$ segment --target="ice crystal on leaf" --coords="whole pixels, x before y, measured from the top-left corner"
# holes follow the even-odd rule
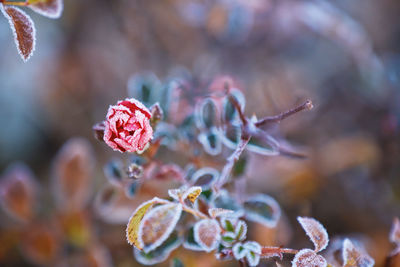
[[[60,17],[62,13],[63,9],[63,0],[28,0],[28,7],[30,7],[33,11],[37,12],[37,13],[49,18],[56,19]]]
[[[327,267],[327,262],[323,256],[316,254],[316,252],[310,249],[301,249],[295,256],[292,262],[292,267]]]
[[[15,42],[19,53],[24,61],[26,61],[30,58],[33,53],[35,49],[36,37],[36,30],[33,22],[29,16],[25,12],[20,9],[16,7],[6,6],[0,3],[0,8],[3,14],[7,19],[13,32]]]
[[[353,243],[350,239],[345,239],[343,242],[343,250],[342,254],[343,258],[343,267],[370,267],[374,266],[374,261],[363,249],[356,246]]]
[[[302,227],[305,231],[307,235],[313,243],[315,248],[315,252],[319,252],[326,248],[328,244],[329,240],[328,234],[325,228],[316,220],[312,218],[304,217],[299,217],[297,218]]]
[[[149,252],[153,250],[159,246],[167,239],[174,229],[180,217],[182,210],[182,205],[178,203],[171,203],[169,204],[164,204],[156,207],[149,211],[143,218],[140,224],[138,234],[138,242],[143,249],[145,253]]]
[[[260,258],[261,251],[261,247],[257,242],[253,241],[248,241],[244,243],[237,243],[233,246],[232,251],[235,258],[235,259],[240,260],[244,258],[246,258],[247,261],[250,266],[254,266],[258,265]]]
[[[205,219],[198,221],[194,226],[194,238],[197,243],[205,250],[203,251],[209,252],[215,249],[216,249],[217,246],[220,240],[220,234],[221,230],[219,225],[217,221],[213,219]]]

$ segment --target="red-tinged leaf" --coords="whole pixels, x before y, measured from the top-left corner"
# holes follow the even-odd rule
[[[391,242],[392,242],[400,246],[400,222],[399,218],[394,218],[392,228],[389,237]]]
[[[350,240],[351,239],[345,239],[343,243],[343,250],[342,254],[343,258],[343,267],[373,267],[375,262],[374,261],[363,249],[355,246]]]
[[[302,227],[305,231],[307,235],[313,243],[315,248],[315,251],[318,252],[326,248],[328,244],[329,240],[328,234],[325,228],[316,220],[312,218],[304,217],[299,217],[297,218]]]
[[[217,221],[213,219],[212,220],[208,219],[203,219],[195,224],[194,227],[194,238],[195,240],[204,250],[205,251],[209,252],[215,249],[218,245],[221,238],[220,234],[221,230],[221,229]]]
[[[31,19],[25,12],[16,7],[9,6],[5,6],[2,4],[0,4],[0,8],[3,14],[8,20],[11,28],[13,32],[15,42],[19,52],[23,60],[27,61],[33,53],[35,46],[35,41],[36,32],[33,21]]]
[[[28,2],[28,6],[34,11],[44,16],[55,19],[60,17],[62,13],[63,9],[63,0],[29,0]]]
[[[8,214],[14,218],[21,221],[29,221],[33,217],[37,191],[34,177],[30,170],[25,165],[21,164],[14,164],[7,169],[1,180],[0,189],[0,202]]]
[[[292,262],[292,267],[327,267],[327,262],[323,256],[316,254],[316,252],[310,249],[301,249],[295,256]]]
[[[175,203],[171,203],[167,204],[164,204],[154,208],[147,213],[140,224],[138,234],[138,242],[140,247],[143,247],[143,251],[147,253],[153,250],[162,245],[164,241],[168,238],[174,229],[180,217],[182,210],[182,205]]]
[[[74,210],[81,209],[87,202],[91,193],[91,185],[93,177],[94,159],[93,152],[91,147],[87,140],[79,138],[74,138],[65,143],[58,153],[54,162],[53,175],[53,187],[58,206],[63,209]]]

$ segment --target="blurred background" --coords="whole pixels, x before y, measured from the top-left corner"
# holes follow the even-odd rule
[[[102,169],[109,158],[121,156],[94,139],[91,128],[93,124],[104,119],[108,106],[126,97],[131,77],[141,73],[153,73],[161,82],[183,69],[202,86],[207,87],[216,76],[229,75],[247,98],[246,114],[259,117],[276,114],[308,99],[312,99],[315,109],[299,114],[280,124],[279,132],[289,142],[301,148],[309,157],[303,160],[280,157],[262,157],[249,154],[249,166],[246,171],[248,192],[263,192],[274,196],[281,205],[285,216],[277,232],[250,226],[254,236],[264,245],[283,245],[296,248],[311,245],[294,219],[299,215],[313,216],[326,226],[331,237],[345,235],[360,238],[376,261],[376,266],[381,266],[391,247],[387,237],[393,217],[400,215],[400,2],[396,0],[339,0],[335,1],[243,0],[196,1],[182,0],[147,1],[65,0],[62,18],[52,20],[28,11],[37,27],[37,47],[32,58],[26,64],[19,58],[7,20],[1,19],[0,27],[0,169],[5,180],[9,165],[21,161],[31,168],[32,175],[40,186],[39,217],[46,220],[49,209],[54,206],[51,183],[54,158],[64,143],[72,137],[86,138],[84,151],[76,152],[92,154],[93,173],[89,191],[96,192],[106,182]],[[131,248],[125,241],[124,224],[108,223],[90,212],[94,194],[86,192],[89,202],[71,222],[83,221],[78,231],[95,231],[97,242],[91,242],[88,250],[94,259],[101,258],[111,266],[137,266]],[[25,239],[31,226],[23,233],[15,229],[15,222],[1,210],[0,217],[0,266],[25,266],[50,265],[44,260],[38,260],[34,252],[30,254],[30,244],[21,250],[17,242]],[[187,266],[219,266],[211,254],[188,252],[181,258]],[[56,262],[60,266],[97,266],[82,262],[80,257]],[[57,242],[49,241],[43,250],[71,250],[79,255],[85,249],[67,248],[53,248]],[[51,223],[62,224],[69,219],[59,218]],[[273,261],[263,261],[260,266],[273,266]],[[234,266],[234,262],[223,263]]]

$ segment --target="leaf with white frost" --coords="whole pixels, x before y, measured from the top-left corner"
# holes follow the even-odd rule
[[[292,262],[292,267],[327,267],[327,262],[325,258],[320,255],[316,254],[316,252],[310,249],[301,249],[295,256]]]
[[[34,11],[41,15],[45,16],[49,18],[55,19],[60,17],[62,13],[63,9],[63,0],[28,0],[28,7],[29,7]]]
[[[217,221],[213,219],[205,219],[198,221],[194,226],[194,238],[197,243],[207,252],[209,252],[217,248],[221,238],[220,234],[221,230],[219,225]]]
[[[350,239],[346,238],[343,242],[343,250],[342,254],[343,258],[343,267],[373,267],[375,262],[374,261],[363,249],[354,245]]]
[[[0,3],[0,8],[3,14],[7,19],[13,32],[15,42],[20,55],[25,62],[29,59],[35,49],[36,37],[36,30],[33,22],[29,16],[23,11],[16,7],[9,6],[5,6]]]
[[[312,218],[306,217],[298,217],[297,219],[305,231],[307,235],[313,243],[315,248],[315,252],[319,252],[326,248],[328,244],[329,240],[328,234],[326,230],[321,223],[316,220]]]
[[[143,247],[143,251],[147,253],[153,250],[162,244],[169,236],[174,229],[181,215],[182,209],[182,205],[178,203],[171,203],[158,206],[149,211],[143,218],[140,224],[138,234],[138,242],[141,247]]]

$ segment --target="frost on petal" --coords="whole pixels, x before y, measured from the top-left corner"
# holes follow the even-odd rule
[[[5,172],[1,180],[0,189],[0,202],[5,211],[14,218],[21,221],[27,221],[31,219],[34,213],[34,205],[36,201],[37,194],[37,190],[34,176],[28,167],[22,164],[12,164]]]
[[[180,217],[182,210],[182,204],[171,203],[169,204],[164,204],[154,208],[144,216],[142,222],[140,223],[138,235],[138,241],[141,246],[143,246],[143,251],[147,253],[153,250],[161,245],[169,236],[174,229]]]
[[[10,6],[5,6],[2,4],[0,4],[0,8],[5,17],[8,19],[11,28],[13,32],[15,42],[19,52],[23,60],[26,61],[29,59],[35,49],[35,41],[36,32],[33,21],[31,19],[26,13],[18,8]]]
[[[139,249],[143,249],[143,245],[138,241],[138,237],[139,227],[142,220],[148,211],[155,203],[157,199],[158,198],[153,198],[152,200],[142,203],[133,213],[128,222],[126,230],[126,236],[128,243],[135,246]]]
[[[400,221],[398,217],[394,218],[393,223],[389,237],[390,241],[400,246]]]
[[[244,209],[246,214],[246,217],[250,220],[260,223],[268,227],[274,227],[276,226],[281,214],[281,211],[278,203],[271,197],[267,195],[262,194],[258,194],[248,198],[243,204]]]
[[[44,16],[55,19],[60,17],[62,13],[63,9],[63,0],[28,0],[28,7],[29,7],[34,11]]]
[[[310,249],[301,249],[295,256],[292,262],[292,267],[325,267],[327,266],[327,262],[323,256],[316,254],[316,252]]]
[[[160,246],[155,249],[151,251],[146,253],[146,252],[134,248],[134,255],[137,261],[140,263],[144,265],[153,265],[164,261],[169,257],[170,253],[178,247],[179,247],[182,242],[182,241],[177,232],[175,230]]]
[[[209,215],[213,218],[215,218],[221,216],[228,215],[233,213],[233,211],[231,210],[220,208],[212,208],[208,210]]]
[[[195,224],[194,227],[194,238],[197,243],[206,251],[209,252],[217,248],[218,245],[221,237],[220,234],[221,230],[219,225],[217,221],[213,219],[203,219]]]
[[[326,248],[328,244],[329,240],[328,234],[326,230],[321,223],[316,220],[312,218],[304,217],[299,217],[297,218],[302,227],[305,231],[307,235],[313,243],[315,248],[315,252],[319,252]]]
[[[370,267],[374,266],[374,260],[361,248],[355,246],[350,240],[351,239],[345,239],[343,242],[343,250],[342,254],[343,258],[343,267]]]
[[[198,186],[193,186],[186,190],[185,191],[182,196],[182,200],[188,199],[191,203],[194,203],[199,195],[201,194],[202,190],[202,188]]]
[[[80,209],[86,204],[90,196],[92,189],[92,185],[94,165],[94,156],[91,145],[86,139],[80,138],[73,138],[66,142],[57,154],[53,164],[53,192],[58,206],[63,209],[75,210]]]

